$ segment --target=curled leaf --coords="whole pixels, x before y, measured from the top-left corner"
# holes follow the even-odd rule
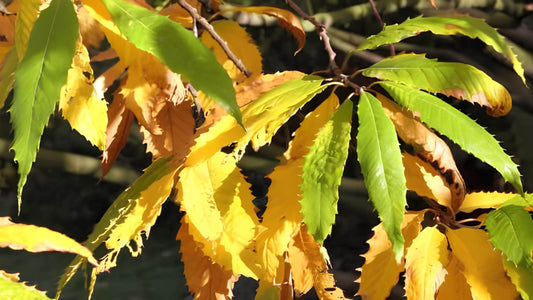
[[[25,250],[31,252],[45,252],[49,251],[66,252],[77,254],[88,259],[91,264],[96,265],[98,264],[91,251],[67,236],[63,234],[53,231],[47,228],[31,225],[12,223],[9,217],[0,217],[0,247],[8,247],[15,250]]]

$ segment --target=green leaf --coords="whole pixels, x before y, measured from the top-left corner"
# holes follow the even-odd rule
[[[424,55],[412,54],[400,54],[395,56],[384,59],[368,68],[363,73],[365,76],[378,78],[404,84],[413,88],[420,89],[433,93],[437,93],[436,92],[477,103],[482,106],[488,106],[490,115],[499,116],[504,115],[508,113],[512,106],[512,100],[510,95],[506,89],[483,72],[470,65],[459,63],[439,62],[435,59],[426,59]]]
[[[391,82],[381,82],[380,85],[401,105],[410,109],[411,111],[420,113],[420,120],[440,133],[446,136],[459,145],[462,149],[478,158],[482,161],[492,166],[501,173],[505,180],[510,182],[520,194],[524,194],[517,165],[512,161],[511,157],[506,154],[496,139],[481,126],[458,110],[436,97],[427,93],[399,84]]]
[[[53,0],[48,8],[44,10],[36,21],[30,36],[26,53],[15,73],[15,82],[13,103],[10,109],[11,120],[14,130],[14,142],[12,148],[15,152],[15,159],[18,163],[18,172],[20,176],[18,187],[19,210],[21,199],[22,190],[36,155],[44,128],[59,99],[61,87],[66,83],[67,75],[75,51],[75,43],[78,37],[78,20],[72,2],[68,0]]]
[[[467,36],[473,39],[478,38],[511,61],[515,71],[522,79],[525,84],[524,70],[506,39],[498,33],[496,29],[487,24],[484,20],[465,16],[459,17],[424,17],[420,16],[413,19],[408,19],[400,24],[388,25],[379,33],[370,37],[362,44],[358,48],[358,50],[372,49],[384,45],[398,42],[406,38],[418,35],[422,32],[429,31],[435,34],[442,35],[452,35],[459,34]]]
[[[353,107],[352,101],[348,99],[341,105],[337,111],[318,133],[314,143],[305,157],[305,161],[303,166],[302,183],[301,187],[302,191],[302,198],[300,201],[302,207],[301,211],[303,219],[307,226],[307,232],[314,236],[315,240],[322,244],[325,239],[331,232],[337,212],[338,190],[342,177],[345,162],[347,158],[350,139],[351,123]]]
[[[515,286],[517,290],[521,295],[522,299],[527,300],[533,299],[533,264],[528,265],[530,266],[524,267],[520,266],[510,261],[503,254],[502,256],[504,269],[505,269],[512,282]]]
[[[533,236],[530,235],[533,230],[533,221],[530,215],[523,207],[514,205],[505,205],[496,210],[489,212],[484,223],[486,228],[490,235],[490,239],[494,246],[502,251],[510,261],[524,268],[533,265],[533,261],[531,257],[533,246]]]
[[[37,290],[34,286],[29,286],[24,282],[20,282],[19,274],[11,274],[4,271],[0,269],[0,299],[14,299],[12,300],[20,299],[45,300],[49,300],[52,298],[47,297],[45,292]]]
[[[157,181],[174,170],[169,165],[170,158],[164,157],[158,159],[151,164],[145,171],[131,186],[121,193],[105,213],[97,224],[85,243],[86,248],[93,251],[105,241],[106,241],[116,227],[125,221],[129,214],[133,211],[137,204],[142,192],[148,189],[150,185]],[[58,286],[56,298],[59,298],[61,291],[64,287],[72,278],[76,273],[79,268],[87,262],[86,258],[77,255],[67,268],[65,272],[61,277]]]
[[[15,71],[18,65],[18,59],[15,47],[12,47],[6,55],[5,55],[3,63],[1,67],[0,74],[0,109],[3,107],[8,96],[13,87],[15,80]]]
[[[370,198],[376,209],[392,244],[397,263],[399,262],[403,254],[404,239],[401,232],[401,225],[405,211],[406,201],[406,183],[401,153],[394,126],[383,110],[379,101],[371,94],[365,92],[361,94],[358,110],[359,124],[357,139],[357,150],[358,158]]]
[[[103,0],[115,23],[122,33],[138,48],[152,54],[158,58],[173,71],[182,75],[185,81],[190,81],[195,88],[202,91],[211,98],[237,120],[242,125],[240,110],[236,102],[236,96],[232,81],[224,69],[217,61],[213,52],[208,49],[196,38],[192,32],[186,29],[180,24],[170,20],[166,17],[136,5],[130,4],[121,0]]]

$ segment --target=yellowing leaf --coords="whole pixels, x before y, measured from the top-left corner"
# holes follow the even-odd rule
[[[464,198],[466,187],[463,179],[456,165],[452,154],[446,143],[409,111],[403,108],[383,95],[379,94],[376,96],[380,101],[386,114],[391,119],[400,138],[405,142],[412,145],[416,153],[425,160],[431,163],[437,163],[439,170],[442,174],[450,173],[450,179],[449,186],[451,190],[451,197],[449,200],[445,198],[432,198],[440,204],[451,208],[452,213],[456,213]]]
[[[91,251],[67,236],[63,234],[53,231],[47,228],[32,225],[20,224],[11,222],[9,217],[0,217],[0,247],[8,247],[15,250],[25,250],[31,252],[45,252],[50,251],[65,252],[77,254],[88,259],[91,264],[96,265],[98,264]]]
[[[161,211],[162,205],[170,194],[174,183],[174,176],[176,169],[166,174],[151,184],[147,189],[142,191],[138,199],[136,204],[133,208],[122,221],[122,222],[112,229],[105,243],[106,247],[112,251],[105,255],[98,268],[99,273],[116,266],[116,261],[119,251],[126,246],[128,247],[132,256],[138,256],[142,251],[143,244],[142,237],[143,232],[147,238],[150,232],[150,229],[154,224]],[[135,249],[130,245],[130,241],[135,242]]]
[[[193,26],[193,19],[191,15],[182,6],[177,3],[173,3],[159,11],[159,14],[167,16],[172,20],[182,25],[187,28],[189,28]],[[188,0],[189,4],[193,5],[192,1]]]
[[[247,183],[237,166],[234,158],[230,155],[220,152],[210,159],[195,166],[186,168],[181,172],[178,190],[178,199],[181,207],[185,211],[190,233],[204,254],[213,261],[236,274],[241,274],[248,277],[257,278],[259,272],[256,255],[253,251],[252,240],[255,234],[256,227],[259,222],[254,210],[253,199]]]
[[[477,209],[496,208],[500,206],[504,203],[516,196],[516,194],[509,193],[491,192],[475,192],[466,195],[464,201],[459,210],[463,212],[469,213]]]
[[[443,283],[446,272],[444,268],[448,263],[448,258],[447,241],[445,235],[440,232],[436,227],[426,227],[413,241],[407,252],[405,259],[406,277],[405,285],[407,299],[435,299],[435,295],[439,287]]]
[[[47,297],[45,292],[37,290],[34,286],[30,286],[25,282],[20,282],[19,273],[11,274],[6,272],[0,269],[0,299],[20,299],[45,300],[49,300],[52,298]]]
[[[520,266],[516,264],[511,261],[504,255],[503,260],[504,267],[508,275],[515,286],[521,295],[523,299],[528,300],[532,298],[533,294],[533,266],[531,265],[524,267]]]
[[[472,300],[472,295],[470,291],[470,287],[467,282],[463,274],[464,267],[462,263],[452,254],[450,261],[446,268],[447,273],[444,279],[445,280],[438,291],[437,300],[446,300],[450,299],[463,300]]]
[[[235,64],[227,55],[219,44],[206,31],[201,37],[201,42],[213,51],[218,61],[224,68],[234,83],[240,83],[246,80],[252,81],[261,75],[262,71],[262,59],[261,54],[248,33],[237,22],[229,20],[219,20],[211,23],[214,29],[217,33],[226,43],[233,53],[244,65],[251,73],[251,77],[247,79],[246,75],[239,70]]]
[[[224,11],[241,11],[247,13],[263,14],[274,17],[278,19],[281,26],[285,28],[289,31],[294,35],[298,42],[299,46],[296,53],[300,51],[303,47],[305,43],[305,32],[299,19],[292,12],[282,9],[274,7],[264,6],[244,6],[240,7],[233,7]]]
[[[367,297],[373,299],[384,299],[389,296],[391,289],[398,282],[399,274],[404,268],[404,263],[397,264],[390,240],[381,223],[373,229],[374,233],[373,237],[366,242],[370,245],[367,253],[363,255],[365,262],[361,269],[361,276],[357,281],[360,285],[357,295],[361,295],[363,298]],[[404,249],[408,249],[410,245],[420,231],[421,226],[420,223],[423,219],[424,211],[420,212],[407,212],[402,223],[402,234],[405,240]]]
[[[16,15],[7,15],[1,14],[0,17],[0,62],[2,62],[7,52],[11,49],[14,44],[15,40],[15,25]],[[9,11],[13,11],[12,8],[14,5],[13,1],[6,9]]]
[[[518,294],[515,288],[507,276],[503,267],[501,251],[495,249],[488,239],[489,237],[486,231],[467,228],[461,228],[456,230],[446,229],[446,235],[453,253],[464,266],[463,273],[467,281],[471,288],[471,292],[474,299],[516,299]]]
[[[68,120],[72,128],[78,131],[89,141],[101,150],[104,150],[106,138],[105,134],[107,125],[107,102],[103,99],[98,99],[93,87],[94,79],[89,56],[87,49],[78,41],[76,44],[76,49],[71,68],[68,72],[67,82],[62,88],[59,104],[63,117]]]
[[[43,4],[44,1],[40,0],[30,0],[26,1],[19,1],[20,5],[17,14],[17,18],[15,28],[15,41],[18,60],[21,61],[25,54],[27,49],[30,33],[33,27],[33,25],[38,17],[40,11],[47,7],[49,3]]]
[[[92,17],[84,6],[78,7],[78,17],[80,28],[80,33],[82,37],[83,42],[86,47],[90,47],[98,49],[105,38],[104,33],[100,27],[99,23]]]
[[[232,291],[233,287],[239,276],[228,270],[226,270],[220,265],[212,261],[209,257],[205,256],[193,238],[188,232],[189,228],[188,224],[182,217],[181,225],[177,237],[180,242],[180,251],[182,255],[181,259],[184,264],[184,273],[190,292],[194,295],[194,299],[214,299],[216,300],[231,299],[233,295]]]
[[[441,174],[434,169],[432,165],[418,157],[404,152],[402,158],[403,164],[405,169],[406,185],[408,189],[416,192],[419,196],[426,197],[434,200],[441,205],[448,207],[451,207],[452,199],[452,193],[448,184],[442,174]]]

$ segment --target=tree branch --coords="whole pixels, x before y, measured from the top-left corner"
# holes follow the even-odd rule
[[[199,14],[197,10],[192,6],[184,0],[178,0],[178,2],[184,9],[188,11],[191,16],[201,24],[222,48],[230,60],[234,62],[238,69],[242,72],[248,77],[250,77],[252,73],[246,67],[243,63],[231,50],[228,46],[227,42],[222,39],[207,20]]]

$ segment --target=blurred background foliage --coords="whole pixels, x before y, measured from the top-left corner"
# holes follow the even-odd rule
[[[98,171],[100,153],[75,132],[59,117],[54,117],[45,131],[37,161],[30,174],[23,198],[21,214],[17,217],[16,184],[16,166],[9,151],[11,136],[5,107],[0,118],[0,216],[12,216],[14,221],[44,226],[66,234],[82,243],[101,216],[119,193],[131,183],[150,162],[138,130],[134,124],[127,144],[117,160],[116,174],[100,181]],[[497,118],[487,117],[481,108],[464,101],[451,101],[495,135],[520,166],[526,191],[533,192],[533,93],[520,80],[505,61],[479,41],[463,37],[437,36],[424,33],[395,45],[395,51],[426,53],[428,57],[471,64],[484,71],[507,88],[513,97],[514,107],[507,116]],[[93,299],[180,299],[188,297],[179,256],[179,243],[175,241],[181,215],[177,206],[170,202],[165,205],[140,257],[133,258],[124,250],[118,258],[118,267],[99,277]],[[508,0],[472,0],[436,1],[437,11],[428,0],[376,0],[375,4],[385,24],[392,24],[420,15],[467,14],[485,19],[512,42],[525,67],[528,85],[532,87],[533,71],[533,6],[527,2]],[[359,255],[367,250],[366,242],[377,219],[367,197],[353,150],[348,159],[340,191],[339,214],[331,237],[325,241],[338,284],[350,296],[357,290],[355,269],[364,263]],[[380,31],[381,26],[368,1],[338,0],[294,0],[300,7],[326,25],[333,45],[337,53],[337,63],[345,66],[344,73],[351,74],[390,54],[390,48],[384,47],[373,52],[352,52],[364,38]],[[226,14],[242,23],[252,35],[263,55],[264,73],[286,70],[298,70],[309,73],[327,69],[328,59],[322,43],[308,23],[303,25],[309,30],[304,49],[294,56],[297,44],[292,35],[267,17],[256,23],[236,14]],[[0,266],[8,272],[21,272],[21,278],[54,296],[56,283],[73,256],[65,254],[32,254],[0,248]],[[295,116],[278,132],[271,146],[247,154],[240,164],[252,184],[257,206],[264,207],[268,199],[264,196],[270,182],[266,176],[273,168],[305,111]],[[451,145],[459,168],[464,177],[469,191],[488,190],[505,191],[511,189],[492,168]],[[83,299],[87,293],[83,290],[83,276],[78,274],[74,282],[68,285],[61,299]],[[241,279],[236,286],[235,299],[252,299],[256,285],[252,280]],[[289,9],[284,0],[235,0],[225,5],[253,5],[274,6]],[[415,195],[409,193],[409,204],[412,209],[424,204]],[[147,1],[156,8],[166,5],[169,0]],[[403,294],[400,283],[391,298],[398,298]]]

